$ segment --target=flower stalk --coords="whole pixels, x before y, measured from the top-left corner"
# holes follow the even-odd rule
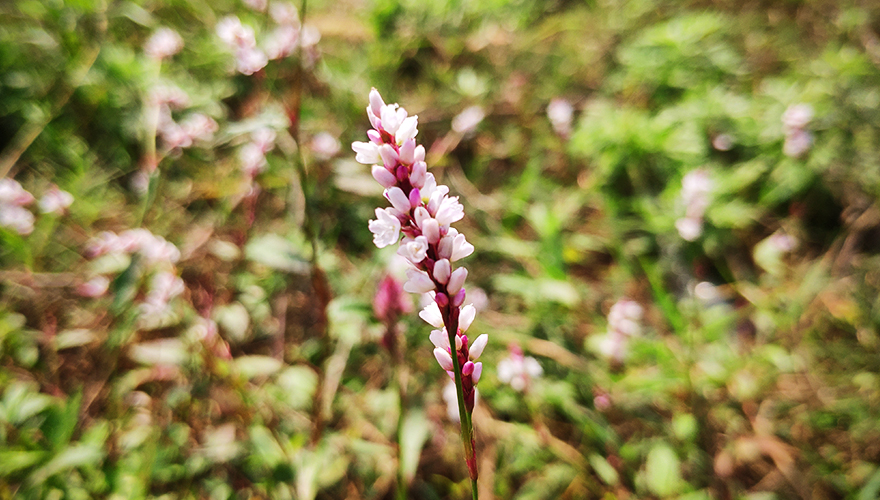
[[[477,361],[488,341],[488,336],[483,334],[470,343],[466,331],[473,321],[476,311],[472,304],[464,305],[466,297],[465,282],[468,272],[465,267],[456,267],[456,262],[472,253],[475,248],[451,224],[464,218],[464,210],[457,197],[449,196],[449,187],[438,184],[425,163],[425,148],[415,142],[419,117],[410,115],[396,104],[385,104],[377,90],[372,88],[367,113],[373,128],[366,133],[370,142],[353,142],[357,162],[370,165],[373,178],[385,188],[384,195],[391,207],[375,209],[376,219],[369,222],[375,245],[380,248],[398,244],[398,251],[413,267],[407,271],[408,280],[402,288],[411,293],[428,294],[433,301],[419,313],[420,317],[435,328],[428,337],[435,346],[434,355],[438,363],[455,382],[461,426],[461,434],[466,463],[476,499],[477,470],[474,435],[471,418],[474,407],[476,386],[482,373],[482,363]]]

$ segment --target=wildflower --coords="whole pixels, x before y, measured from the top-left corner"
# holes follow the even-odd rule
[[[568,137],[571,133],[571,125],[573,117],[574,109],[570,103],[566,100],[561,98],[554,98],[547,107],[547,115],[555,132],[563,137]]]
[[[473,131],[481,123],[485,116],[485,112],[480,106],[470,106],[454,117],[451,124],[451,127],[454,131],[464,135]]]
[[[331,134],[327,132],[320,132],[312,138],[310,143],[312,152],[320,159],[325,160],[329,159],[338,154],[341,149],[341,146],[339,140]]]
[[[713,187],[713,183],[706,170],[698,169],[687,173],[682,180],[682,187],[680,198],[685,207],[685,217],[678,219],[675,224],[677,230],[682,238],[688,241],[694,241],[702,234],[703,218],[705,211],[708,207],[710,200],[709,196]]]
[[[183,47],[183,40],[177,32],[167,27],[162,27],[155,31],[151,37],[147,41],[144,46],[144,50],[147,55],[154,59],[161,60],[169,57],[179,52]]]
[[[509,357],[504,359],[499,362],[497,368],[499,380],[510,385],[515,390],[521,392],[527,390],[532,380],[539,377],[544,373],[542,368],[536,359],[530,356],[523,356],[523,352],[518,345],[513,344],[509,347],[510,353]]]
[[[187,136],[194,141],[211,141],[213,138],[213,134],[220,128],[214,119],[203,113],[191,113],[180,123],[180,127]]]
[[[53,185],[43,196],[39,201],[39,206],[42,213],[50,213],[61,214],[73,203],[74,199],[71,194],[58,188],[59,187]]]
[[[405,109],[396,104],[386,104],[376,89],[372,89],[366,111],[372,127],[367,134],[369,141],[352,143],[357,161],[371,165],[373,177],[385,188],[384,195],[392,207],[375,209],[376,219],[369,222],[376,246],[381,248],[398,243],[402,234],[398,254],[410,263],[403,289],[412,293],[432,293],[433,300],[419,315],[435,328],[428,337],[435,346],[434,355],[438,363],[456,381],[456,396],[462,398],[468,426],[462,423],[462,436],[468,468],[472,479],[477,477],[473,438],[469,415],[473,412],[477,384],[482,374],[482,363],[477,360],[488,342],[488,336],[484,334],[472,340],[465,334],[475,318],[476,310],[471,304],[464,305],[466,294],[464,284],[468,273],[465,267],[455,267],[454,263],[473,252],[473,246],[450,225],[463,217],[464,211],[457,197],[451,197],[447,186],[438,184],[432,173],[427,172],[424,147],[416,143],[418,116],[410,116]]]
[[[34,215],[29,211],[17,205],[7,204],[0,204],[0,227],[6,227],[12,229],[21,235],[27,235],[33,232],[34,226]]]
[[[0,179],[0,227],[6,227],[11,229],[21,235],[27,235],[34,231],[34,215],[28,210],[22,207],[31,204],[34,200],[33,195],[24,189],[17,181],[8,178]]]
[[[298,11],[294,4],[287,2],[273,2],[268,9],[271,17],[277,24],[298,27],[300,22],[299,20]]]
[[[622,363],[627,355],[627,349],[630,338],[640,335],[641,331],[640,321],[643,314],[643,309],[638,303],[627,299],[620,299],[611,308],[608,315],[608,331],[598,342],[597,348],[602,355],[618,363]]]
[[[105,276],[96,276],[88,281],[79,285],[77,288],[77,292],[80,296],[92,298],[99,297],[106,293],[110,284],[110,280]]]
[[[32,203],[35,199],[32,194],[27,191],[15,180],[7,178],[0,179],[0,204],[23,206]]]
[[[793,158],[797,158],[805,154],[812,147],[813,136],[806,128],[812,119],[814,114],[812,106],[808,104],[796,104],[789,107],[784,113],[781,119],[783,124],[783,130],[785,137],[783,148],[783,153],[788,156]]]
[[[282,25],[274,29],[267,37],[264,42],[264,46],[265,52],[269,60],[276,60],[287,56],[293,53],[297,46],[299,35],[299,29],[293,26],[287,25]]]

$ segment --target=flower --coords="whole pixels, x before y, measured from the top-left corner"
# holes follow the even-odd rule
[[[715,185],[705,169],[697,169],[686,174],[683,178],[680,199],[685,206],[685,216],[674,223],[681,237],[687,241],[695,241],[702,233],[704,214],[710,203],[710,193]]]
[[[622,363],[626,357],[629,339],[641,334],[641,328],[640,321],[643,315],[643,309],[641,305],[634,301],[624,298],[617,301],[611,308],[607,317],[608,323],[608,332],[597,340],[596,349],[605,357],[618,363]]]
[[[451,128],[456,132],[463,135],[472,132],[482,121],[485,117],[485,111],[479,106],[470,106],[461,112],[452,119]]]
[[[555,132],[561,136],[568,137],[571,133],[571,123],[573,118],[574,108],[566,99],[559,98],[552,99],[547,108],[547,115]]]
[[[806,129],[813,117],[814,112],[812,106],[802,103],[789,106],[781,117],[785,139],[783,147],[783,153],[787,156],[794,158],[798,158],[804,155],[811,148],[813,141],[813,135]]]
[[[367,132],[368,142],[354,142],[352,146],[357,161],[371,166],[372,176],[385,188],[384,195],[392,207],[375,209],[376,218],[368,223],[377,247],[382,248],[399,243],[397,254],[410,263],[403,289],[412,293],[426,294],[432,299],[419,315],[434,328],[429,337],[434,345],[434,356],[440,366],[454,379],[456,369],[460,370],[463,395],[467,412],[473,411],[477,384],[482,372],[482,364],[478,359],[488,342],[488,336],[483,334],[470,341],[466,333],[474,320],[477,311],[471,304],[465,305],[467,268],[456,266],[456,262],[472,253],[475,248],[451,225],[464,217],[464,208],[457,197],[449,195],[449,188],[438,183],[425,164],[425,149],[414,141],[418,133],[418,117],[396,104],[386,104],[376,89],[372,89],[366,111],[373,128]],[[458,132],[463,133],[482,119],[482,110],[475,108],[457,122]]]
[[[147,41],[144,46],[144,51],[149,57],[159,60],[169,57],[179,52],[183,47],[183,40],[177,32],[167,27],[162,27],[155,31],[151,37]]]
[[[501,382],[509,384],[515,390],[521,392],[527,390],[531,381],[532,380],[541,376],[544,371],[536,359],[530,356],[524,356],[520,346],[513,344],[509,347],[510,353],[509,357],[504,359],[499,362],[497,367],[498,377]]]
[[[61,214],[73,203],[74,199],[71,194],[58,188],[59,187],[53,185],[43,196],[39,201],[39,206],[42,213],[50,213]]]

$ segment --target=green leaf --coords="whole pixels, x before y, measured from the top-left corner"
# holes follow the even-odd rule
[[[4,477],[12,474],[20,470],[28,468],[42,461],[48,454],[44,451],[0,451],[0,477]]]
[[[409,482],[414,478],[420,459],[422,449],[430,434],[431,424],[428,420],[424,412],[420,410],[414,410],[407,413],[401,426],[400,443],[400,454],[401,468],[404,478]]]
[[[680,467],[680,462],[674,450],[667,443],[658,443],[652,447],[647,458],[645,469],[647,484],[648,488],[655,494],[662,497],[672,495],[681,491],[684,484],[681,474]]]

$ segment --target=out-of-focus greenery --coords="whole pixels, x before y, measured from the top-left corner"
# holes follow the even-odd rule
[[[419,140],[428,150],[428,167],[465,204],[467,217],[457,226],[477,248],[467,261],[471,297],[482,287],[489,300],[470,329],[490,335],[475,418],[482,498],[829,498],[871,499],[880,497],[880,46],[880,6],[854,1],[729,2],[469,0],[312,1],[300,16],[320,40],[250,76],[235,73],[234,56],[215,33],[219,20],[234,13],[264,41],[274,26],[268,11],[233,1],[19,0],[0,4],[0,171],[39,198],[54,184],[76,199],[65,213],[38,213],[30,235],[0,226],[0,498],[392,498],[407,483],[410,498],[466,498],[470,490],[455,426],[440,395],[447,380],[430,355],[429,328],[412,313],[400,324],[402,359],[389,354],[370,304],[393,252],[375,250],[365,223],[384,202],[377,185],[347,146],[369,127],[364,111],[371,86],[420,117]],[[141,255],[93,257],[89,252],[101,231],[121,232],[142,227],[176,245],[182,256],[169,270],[185,284],[162,318],[143,318],[156,271]],[[182,88],[189,100],[173,117],[201,111],[220,125],[213,138],[183,149],[159,150],[156,172],[148,165],[156,131],[149,118],[154,91],[172,86]],[[641,334],[628,340],[620,357],[602,355],[610,308],[623,297],[642,305]],[[696,170],[712,181],[700,234],[688,242],[675,226],[686,214],[681,180]],[[495,370],[513,343],[544,367],[522,393],[501,382]],[[240,169],[239,151],[262,126],[278,134],[266,168],[251,183]],[[797,104],[811,107],[806,149],[787,156],[783,114]],[[161,62],[144,54],[143,45],[160,26],[180,33],[184,49]],[[575,108],[571,131],[553,130],[546,107],[563,98]],[[451,131],[452,118],[470,106],[480,106],[486,115],[473,132]],[[106,294],[87,298],[82,286],[99,275],[111,280]],[[317,145],[324,132],[339,140],[340,151]]]

